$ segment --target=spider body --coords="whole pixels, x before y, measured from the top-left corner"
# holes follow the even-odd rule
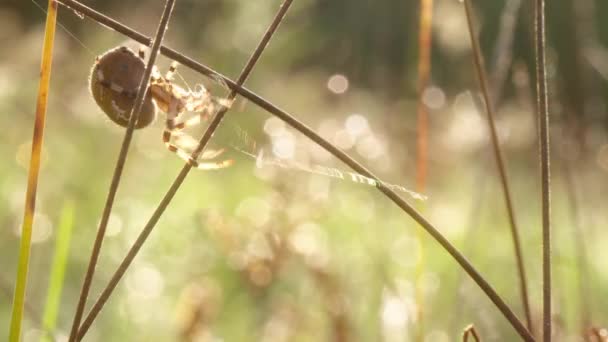
[[[144,73],[145,65],[143,59],[139,58],[133,51],[125,47],[118,47],[107,52],[97,58],[91,72],[90,81],[90,89],[94,99],[98,105],[112,121],[121,126],[126,127],[129,120],[129,114],[133,108],[139,82]],[[155,104],[148,92],[145,98],[139,118],[134,127],[141,128],[148,126],[155,120],[156,114]]]
[[[165,127],[162,138],[167,149],[174,153],[194,167],[201,169],[216,169],[226,167],[232,164],[231,160],[216,162],[202,162],[191,157],[191,152],[179,145],[179,140],[194,139],[182,131],[185,127],[199,124],[204,119],[208,119],[221,106],[227,106],[223,102],[215,98],[202,86],[197,86],[195,91],[184,89],[171,81],[177,65],[173,63],[166,75],[162,76],[154,66],[142,109],[135,127],[140,128],[148,126],[155,120],[157,111],[165,112],[166,118]],[[123,46],[111,50],[97,58],[92,70],[90,80],[90,87],[93,97],[98,105],[112,121],[124,127],[128,125],[129,117],[145,67],[143,49],[136,55],[133,51]],[[224,150],[206,150],[199,159],[211,159],[220,155]],[[182,120],[183,115],[188,112],[196,114],[188,120]],[[174,143],[173,138],[178,141]]]

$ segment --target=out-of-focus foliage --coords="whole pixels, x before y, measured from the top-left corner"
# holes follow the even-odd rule
[[[413,222],[370,186],[273,166],[257,168],[254,160],[230,147],[264,149],[265,156],[349,171],[295,131],[247,101],[238,99],[211,144],[228,149],[222,157],[235,159],[235,166],[216,172],[191,173],[89,334],[88,341],[253,341],[381,341],[412,341],[416,330],[415,268],[420,249]],[[257,66],[246,86],[290,112],[391,183],[413,188],[414,163],[418,2],[411,0],[297,0]],[[571,341],[580,329],[579,267],[574,237],[582,235],[588,271],[583,279],[584,293],[589,294],[593,325],[608,322],[608,275],[605,197],[608,168],[608,137],[606,133],[606,92],[608,24],[601,17],[608,9],[606,1],[548,0],[549,50],[554,164],[555,318],[561,340]],[[136,49],[138,44],[62,7],[58,19],[66,29],[58,32],[38,204],[29,287],[26,341],[37,340],[47,289],[53,247],[62,208],[71,200],[75,203],[74,231],[57,325],[59,337],[68,330],[123,133],[96,106],[86,86],[95,56],[123,43]],[[463,7],[457,0],[434,0],[432,85],[423,96],[430,110],[429,187],[425,214],[455,243],[522,318],[508,222],[490,149],[485,116],[475,105],[476,86]],[[25,188],[44,15],[31,0],[0,3],[0,228],[0,322],[8,322]],[[529,1],[523,1],[514,40],[513,57],[496,119],[509,168],[530,282],[534,317],[540,318],[540,225],[533,68]],[[236,77],[276,11],[279,0],[178,0],[165,43],[231,77]],[[95,297],[107,281],[183,164],[162,146],[163,119],[136,133],[91,292]],[[494,307],[438,246],[425,236],[424,304],[426,341],[455,341],[465,326],[473,322],[485,341],[511,341],[517,336]],[[162,11],[163,1],[88,1],[86,4],[150,36]],[[480,36],[489,71],[494,71],[494,50],[505,1],[475,1]],[[176,82],[184,87],[203,83],[220,97],[225,87],[181,67]],[[567,191],[565,165],[570,167],[577,195]],[[163,73],[171,62],[161,57],[157,65]],[[578,204],[579,222],[573,219],[571,200]],[[0,324],[0,336],[7,335],[8,324]],[[595,11],[580,5],[595,4]],[[197,138],[203,129],[191,130]]]

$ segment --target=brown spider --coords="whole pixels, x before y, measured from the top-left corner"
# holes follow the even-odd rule
[[[191,136],[183,132],[184,128],[199,124],[202,120],[206,120],[222,107],[229,107],[232,103],[213,97],[203,85],[198,85],[194,91],[184,89],[171,81],[176,71],[177,64],[173,62],[164,78],[158,70],[154,67],[139,118],[135,125],[136,129],[146,127],[155,120],[157,109],[166,114],[166,121],[163,136],[163,142],[168,150],[175,153],[192,166],[199,169],[219,169],[232,165],[232,160],[202,162],[191,157],[191,152],[171,141],[173,137],[179,140],[188,139],[195,141]],[[134,104],[138,86],[145,69],[144,52],[141,48],[137,56],[130,48],[122,46],[113,49],[96,58],[91,74],[90,81],[91,92],[96,102],[112,121],[124,127],[128,124],[130,111]],[[223,148],[218,150],[206,150],[199,159],[214,159],[224,152]],[[179,121],[187,111],[196,115],[188,120]]]

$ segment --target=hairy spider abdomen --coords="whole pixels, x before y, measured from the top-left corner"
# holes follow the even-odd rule
[[[98,57],[92,69],[90,79],[90,89],[93,97],[98,105],[112,121],[124,127],[128,125],[129,118],[135,99],[140,81],[145,69],[145,64],[143,60],[127,47],[122,46],[111,50]],[[147,126],[155,120],[156,114],[156,106],[148,90],[135,128],[142,128]]]

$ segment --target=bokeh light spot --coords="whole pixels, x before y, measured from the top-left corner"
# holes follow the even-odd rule
[[[136,268],[129,273],[126,281],[127,287],[131,295],[147,299],[156,298],[162,294],[164,287],[164,280],[162,275],[158,269],[151,265],[144,265]]]
[[[432,86],[425,89],[423,93],[422,100],[427,107],[431,109],[439,109],[444,106],[446,101],[446,97],[442,89]]]
[[[339,74],[335,74],[330,77],[327,83],[327,86],[330,91],[336,94],[341,94],[345,93],[348,90],[349,86],[349,82],[345,75]]]

